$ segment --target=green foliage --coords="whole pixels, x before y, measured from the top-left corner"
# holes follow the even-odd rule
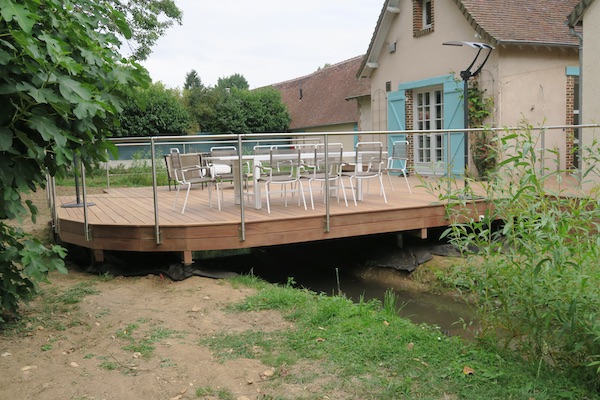
[[[485,177],[495,168],[497,161],[497,145],[495,135],[490,131],[484,131],[470,134],[470,147],[472,159],[480,177]],[[492,97],[485,97],[485,90],[481,90],[478,85],[477,81],[471,81],[468,89],[469,103],[469,127],[474,128],[478,128],[483,127],[484,120],[492,114],[494,102]]]
[[[280,94],[276,89],[269,87],[253,90],[247,90],[248,84],[243,76],[236,74],[228,78],[220,78],[218,87],[212,88],[207,88],[201,85],[193,87],[184,91],[183,100],[195,124],[200,131],[214,133],[246,133],[269,132],[287,132],[291,118],[281,98]]]
[[[174,336],[181,337],[182,334],[170,329],[159,326],[153,326],[151,330],[147,331],[142,334],[138,333],[141,324],[149,321],[142,318],[135,323],[130,324],[123,328],[116,331],[115,336],[127,342],[127,343],[122,349],[134,352],[138,352],[145,358],[149,358],[153,355],[155,348],[155,344]],[[137,337],[141,335],[143,337]]]
[[[486,199],[491,205],[481,220],[473,215],[473,199],[477,199],[477,186],[473,182],[462,190],[445,192],[444,188],[451,187],[453,182],[439,184],[439,198],[448,204],[449,219],[455,223],[445,234],[471,258],[464,268],[456,271],[456,284],[467,291],[480,313],[485,335],[498,335],[496,340],[519,350],[528,360],[536,360],[539,364],[562,368],[588,380],[591,386],[598,390],[598,374],[594,364],[600,357],[600,240],[598,233],[600,226],[600,212],[596,190],[586,193],[564,183],[566,172],[559,169],[559,153],[553,150],[545,150],[546,157],[542,158],[539,150],[542,132],[534,133],[531,126],[523,125],[519,131],[507,131],[502,137],[503,161],[499,163],[497,171],[484,186]],[[598,172],[598,144],[594,143],[590,148],[584,149],[584,157],[590,168],[582,173],[583,182]],[[501,229],[495,229],[491,223],[495,220],[503,221]],[[549,162],[548,157],[556,157],[555,163]]]
[[[36,292],[36,282],[45,280],[48,272],[55,270],[66,272],[62,258],[66,252],[61,246],[52,246],[49,250],[37,239],[25,234],[21,229],[9,226],[0,221],[0,326],[18,314],[18,310],[20,302],[30,300]]]
[[[249,90],[249,84],[244,76],[236,73],[228,77],[223,77],[218,79],[217,84],[217,89],[224,90],[228,89],[233,90],[234,88],[240,90]]]
[[[76,153],[88,169],[95,161],[107,159],[107,150],[113,151],[115,147],[104,140],[108,133],[108,125],[121,110],[121,101],[125,88],[146,84],[149,80],[146,70],[136,63],[121,56],[118,51],[120,44],[118,35],[127,38],[131,37],[124,15],[109,7],[106,3],[89,0],[49,0],[42,2],[31,0],[22,1],[6,0],[0,3],[0,137],[0,219],[22,219],[29,212],[34,220],[37,211],[31,203],[23,203],[21,195],[45,186],[45,174],[60,177],[66,176]],[[23,234],[2,225],[0,241],[4,250],[0,268],[3,285],[1,314],[14,314],[18,308],[18,302],[31,297],[37,281],[44,279],[51,269],[62,269],[63,263],[55,258],[65,254],[58,246],[46,250],[37,242],[26,238]]]
[[[153,136],[175,134],[184,134],[191,129],[191,118],[183,103],[178,91],[165,88],[161,82],[150,85],[148,88],[134,88],[127,94],[127,99],[119,116],[119,123],[112,129],[114,136],[121,137],[144,136]]]
[[[343,297],[332,297],[295,289],[291,285],[281,286],[267,285],[236,306],[238,312],[260,312],[267,309],[278,309],[291,326],[278,331],[253,331],[211,333],[200,343],[210,347],[217,358],[223,361],[238,358],[256,359],[275,368],[271,384],[275,385],[284,380],[288,382],[298,378],[292,375],[294,365],[311,366],[308,372],[312,377],[331,376],[324,391],[336,394],[336,398],[355,399],[397,399],[406,398],[433,399],[450,398],[473,399],[571,399],[594,398],[575,381],[569,381],[564,375],[520,361],[512,353],[492,350],[473,342],[465,342],[456,337],[445,336],[437,328],[423,325],[415,325],[397,315],[391,293],[386,296],[385,304],[374,300],[355,303]],[[311,384],[313,392],[318,392],[318,378]],[[467,375],[464,371],[465,366],[472,368],[475,373]]]
[[[126,26],[121,19],[114,22],[116,26],[125,27],[132,33],[127,40],[129,47],[133,53],[132,57],[137,60],[146,60],[151,53],[151,49],[159,38],[164,35],[167,29],[175,23],[182,25],[183,12],[176,5],[175,1],[171,0],[110,0],[110,2],[115,9],[126,16]]]
[[[200,78],[195,70],[191,70],[190,72],[186,74],[185,81],[183,86],[184,90],[190,90],[196,88],[202,88],[203,86]]]
[[[221,388],[215,389],[209,386],[203,386],[197,388],[195,392],[197,398],[206,398],[224,400],[234,400],[235,398],[234,394],[230,391],[226,389]]]

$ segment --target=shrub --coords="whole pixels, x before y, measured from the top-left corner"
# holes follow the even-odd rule
[[[448,214],[453,224],[444,234],[468,256],[465,266],[455,273],[455,283],[467,291],[479,311],[483,326],[482,336],[492,335],[502,344],[516,348],[527,358],[539,363],[572,370],[597,386],[600,360],[600,239],[598,232],[600,216],[597,196],[565,184],[566,171],[558,169],[558,150],[545,150],[545,159],[538,143],[544,132],[534,133],[532,126],[524,125],[517,131],[508,131],[498,140],[503,157],[497,169],[484,185],[471,182],[462,189],[442,190],[456,186],[455,182],[442,182],[430,187],[448,206]],[[589,169],[582,172],[582,180],[588,179],[591,173],[597,174],[595,157],[599,146],[595,143],[583,151]],[[472,212],[481,189],[490,206],[482,219]],[[502,221],[499,228],[492,221]]]

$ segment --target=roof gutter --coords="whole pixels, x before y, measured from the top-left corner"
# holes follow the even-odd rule
[[[500,40],[496,42],[497,46],[500,45],[508,45],[531,46],[543,46],[560,47],[564,47],[573,48],[577,45],[567,43],[559,42],[538,42],[530,41],[508,40]]]

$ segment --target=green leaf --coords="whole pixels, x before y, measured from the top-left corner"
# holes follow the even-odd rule
[[[86,100],[92,100],[92,91],[79,82],[74,80],[69,77],[63,76],[58,77],[59,88],[61,95],[73,103],[78,103],[81,99]]]
[[[44,141],[50,141],[55,140],[55,137],[60,136],[60,130],[57,126],[55,122],[51,119],[45,116],[35,115],[30,118],[29,122],[29,126],[39,132],[42,137]]]
[[[13,141],[13,135],[12,130],[7,127],[0,127],[0,151],[7,151],[12,147]]]
[[[27,34],[30,34],[33,26],[35,22],[35,18],[30,18],[34,15],[29,12],[26,6],[19,4],[15,2],[9,1],[8,4],[4,4],[1,9],[1,14],[4,19],[8,21],[16,20],[21,29]]]

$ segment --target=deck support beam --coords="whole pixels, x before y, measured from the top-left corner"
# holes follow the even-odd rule
[[[94,249],[93,252],[93,257],[95,262],[98,263],[103,263],[105,260],[104,255],[104,251],[99,249]]]
[[[192,252],[191,250],[187,250],[182,252],[182,261],[184,265],[191,265],[193,262]]]

